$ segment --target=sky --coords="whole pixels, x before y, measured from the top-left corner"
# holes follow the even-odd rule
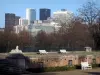
[[[82,5],[88,0],[0,0],[0,27],[4,27],[5,25],[5,13],[15,13],[17,17],[18,16],[22,16],[20,17],[25,18],[26,16],[26,8],[32,8],[36,9],[36,14],[38,20],[39,17],[39,9],[42,8],[47,8],[51,9],[51,16],[52,14],[52,13],[58,10],[62,9],[66,9],[75,13],[77,13],[78,8],[82,7]],[[95,0],[99,2],[96,3],[99,3],[100,1],[100,0]]]

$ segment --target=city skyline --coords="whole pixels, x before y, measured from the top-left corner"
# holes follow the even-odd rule
[[[27,1],[21,0],[22,1],[18,0],[17,1],[9,0],[10,1],[2,0],[4,1],[0,2],[1,7],[0,8],[1,9],[0,16],[0,27],[4,27],[5,23],[4,20],[5,22],[5,16],[4,18],[6,12],[7,13],[12,13],[16,14],[16,15],[21,17],[24,18],[25,18],[26,12],[26,8],[31,8],[36,9],[36,14],[37,12],[36,17],[37,15],[36,19],[39,19],[39,9],[42,8],[46,8],[51,9],[51,16],[53,12],[61,9],[66,9],[75,13],[77,12],[77,9],[81,7],[87,0],[82,0],[84,1],[78,0],[69,0],[71,1],[65,0],[61,0],[57,1],[57,0],[54,1],[50,0],[52,1],[48,0],[50,1],[42,0],[43,1],[37,0],[35,1],[31,0]],[[95,0],[98,1],[100,0]]]

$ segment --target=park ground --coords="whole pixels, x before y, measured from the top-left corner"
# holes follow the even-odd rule
[[[24,75],[100,75],[100,68],[94,68],[96,69],[83,70],[78,70],[68,71],[56,72],[51,72],[39,73],[26,74],[21,74]]]

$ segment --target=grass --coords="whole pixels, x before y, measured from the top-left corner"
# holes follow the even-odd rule
[[[80,55],[84,56],[88,55],[92,55],[97,56],[95,55],[100,55],[100,51],[87,52],[85,51],[72,51],[74,52],[70,51],[69,50],[69,54],[78,55],[82,56]],[[47,56],[45,54],[43,55],[38,54],[35,52],[27,52],[23,54],[26,56],[30,56],[34,57],[43,56]],[[59,55],[57,56],[61,55],[63,55],[58,53],[54,54],[51,54],[53,53],[47,55],[52,56],[56,56]],[[65,55],[66,55],[66,54],[65,53]]]
[[[44,55],[36,54],[39,52],[24,52],[22,53],[26,56],[33,57],[37,57],[46,56],[55,57],[59,57],[63,55],[71,55],[69,54],[74,55],[84,56],[89,55],[94,55],[95,56],[100,55],[100,51],[94,51],[90,52],[82,51],[69,51],[69,53],[68,54],[64,54],[54,53],[50,53],[46,55],[45,53]],[[0,53],[1,56],[7,56],[7,52],[6,54],[4,53]]]

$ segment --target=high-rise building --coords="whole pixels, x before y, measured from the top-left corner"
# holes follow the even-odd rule
[[[19,25],[19,22],[20,16],[15,16],[15,25]]]
[[[36,10],[35,9],[27,8],[26,11],[26,18],[29,22],[29,24],[33,23],[34,21],[35,19],[36,21]]]
[[[42,8],[41,10],[40,8],[40,20],[47,20],[47,18],[51,16],[51,10],[46,8]]]
[[[5,13],[5,30],[8,31],[12,31],[13,30],[13,26],[15,26],[15,14],[11,13]]]

